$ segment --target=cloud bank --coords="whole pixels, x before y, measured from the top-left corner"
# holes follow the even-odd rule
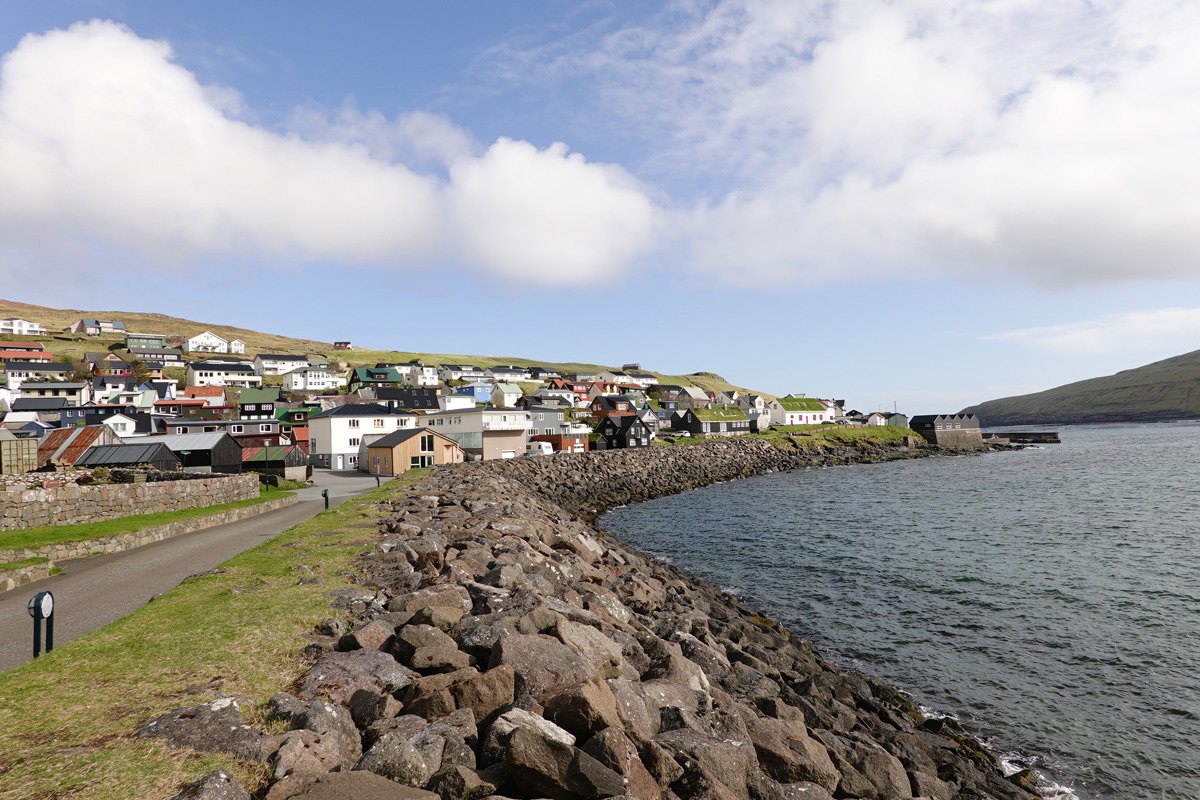
[[[1200,56],[1200,4],[1178,0],[991,0],[855,0],[851,1],[727,0],[720,2],[675,2],[650,25],[604,31],[586,48],[578,39],[495,56],[514,81],[521,75],[587,75],[600,86],[607,107],[622,124],[669,137],[648,160],[663,181],[686,182],[703,172],[709,188],[701,201],[680,204],[674,217],[676,241],[690,246],[693,264],[727,276],[814,283],[838,274],[933,274],[981,281],[1010,279],[1060,288],[1089,282],[1193,275],[1200,271],[1200,194]]]
[[[1155,349],[1173,351],[1187,348],[1179,343],[1200,341],[1200,308],[1168,308],[1108,315],[1094,319],[1058,325],[1028,328],[1004,332],[985,337],[990,340],[1014,343],[1023,346],[1056,354],[1075,357],[1106,355]]]
[[[393,120],[347,108],[331,118],[300,110],[289,133],[275,132],[238,120],[240,97],[228,88],[202,86],[191,73],[173,62],[168,44],[142,39],[118,24],[96,21],[23,39],[0,65],[0,237],[5,247],[35,251],[61,240],[82,238],[136,251],[170,269],[185,271],[191,257],[214,254],[417,267],[451,261],[503,278],[566,285],[594,282],[623,268],[651,242],[656,210],[629,175],[617,166],[590,163],[561,144],[544,149],[505,139],[481,150],[468,135],[436,115],[412,114]],[[399,158],[442,167],[420,173]]]

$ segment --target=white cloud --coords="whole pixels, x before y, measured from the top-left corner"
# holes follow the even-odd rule
[[[693,183],[698,172],[706,177],[711,199],[695,202],[677,197],[676,241],[691,248],[693,264],[733,278],[751,276],[812,283],[839,274],[934,272],[983,281],[1002,274],[1045,285],[1195,275],[1200,267],[1200,200],[1194,189],[1200,180],[1200,4],[1178,0],[993,0],[836,0],[826,3],[789,0],[677,2],[651,25],[608,33],[584,49],[578,40],[522,54],[524,68],[542,64],[542,75],[589,73],[620,125],[670,137],[647,163],[666,182]]]
[[[1163,309],[1107,315],[1096,319],[1051,326],[1027,328],[990,335],[984,338],[994,341],[1010,342],[1026,347],[1074,357],[1093,356],[1150,350],[1165,350],[1172,353],[1190,348],[1178,343],[1200,341],[1200,308],[1167,308]]]
[[[622,268],[648,244],[654,208],[618,167],[590,163],[558,146],[545,150],[503,139],[482,155],[471,137],[441,116],[416,112],[391,120],[347,106],[329,118],[305,109],[296,113],[290,133],[283,135],[241,121],[241,97],[227,87],[205,87],[172,60],[168,44],[141,39],[120,25],[99,21],[25,38],[3,60],[0,77],[0,247],[26,255],[58,247],[63,239],[93,240],[138,253],[169,268],[184,270],[192,256],[222,254],[388,265],[462,261],[469,266],[516,279],[576,284]],[[497,210],[512,202],[535,211],[515,231]],[[523,186],[504,166],[503,156],[518,150],[532,180]],[[467,184],[416,171],[402,160],[449,169]],[[464,211],[493,211],[478,223],[460,216]],[[625,237],[615,246],[605,240],[613,234]]]

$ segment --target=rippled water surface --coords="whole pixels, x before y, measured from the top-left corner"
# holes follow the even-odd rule
[[[926,706],[955,716],[1018,766],[1031,765],[1081,798],[1200,798],[1200,426],[1180,424],[1061,429],[1063,444],[1014,452],[796,471],[737,481],[613,511],[601,521],[607,530],[716,584],[735,591],[815,642],[828,660],[898,683]]]

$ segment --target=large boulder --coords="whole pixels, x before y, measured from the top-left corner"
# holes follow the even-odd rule
[[[626,786],[626,794],[637,800],[661,800],[662,790],[654,777],[643,764],[635,746],[619,727],[614,726],[605,729],[595,734],[583,745],[582,750],[621,776]]]
[[[576,653],[588,664],[600,678],[616,678],[621,674],[622,658],[622,651],[620,646],[594,627],[571,621],[560,617],[554,629],[554,635],[564,644]]]
[[[364,754],[354,769],[368,771],[405,785],[420,788],[432,777],[440,763],[440,752],[437,764],[431,764],[427,757],[428,753],[424,754],[402,733],[388,733],[378,738]]]
[[[594,669],[579,656],[556,638],[540,634],[511,634],[500,637],[491,651],[490,666],[494,668],[503,665],[511,667],[515,673],[516,693],[530,695],[537,699],[558,688],[595,677]]]
[[[306,700],[312,700],[324,696],[334,703],[345,705],[356,690],[366,688],[382,693],[393,694],[409,685],[418,674],[400,664],[389,654],[374,650],[358,650],[350,652],[340,652],[328,653],[317,660],[297,683],[299,698]]]
[[[320,777],[303,791],[293,796],[294,800],[442,800],[437,794],[396,783],[384,777],[367,772],[354,771],[328,774]]]
[[[158,738],[175,747],[184,747],[206,752],[226,753],[244,760],[262,760],[266,735],[245,723],[238,702],[235,698],[222,698],[197,706],[176,709],[154,719],[145,722],[136,730],[139,738]]]
[[[619,708],[615,697],[608,684],[597,678],[561,688],[543,699],[546,717],[571,733],[579,740],[583,741],[607,728],[621,726],[622,722]]]
[[[350,711],[343,707],[319,700],[303,701],[285,693],[277,693],[268,702],[268,712],[271,717],[285,722],[293,729],[308,729],[324,736],[327,741],[334,743],[340,754],[341,767],[348,769],[362,756],[361,739]]]

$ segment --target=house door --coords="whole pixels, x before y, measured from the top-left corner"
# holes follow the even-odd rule
[[[335,456],[334,465],[334,469],[340,470],[344,468],[344,459],[343,455],[339,455]]]

